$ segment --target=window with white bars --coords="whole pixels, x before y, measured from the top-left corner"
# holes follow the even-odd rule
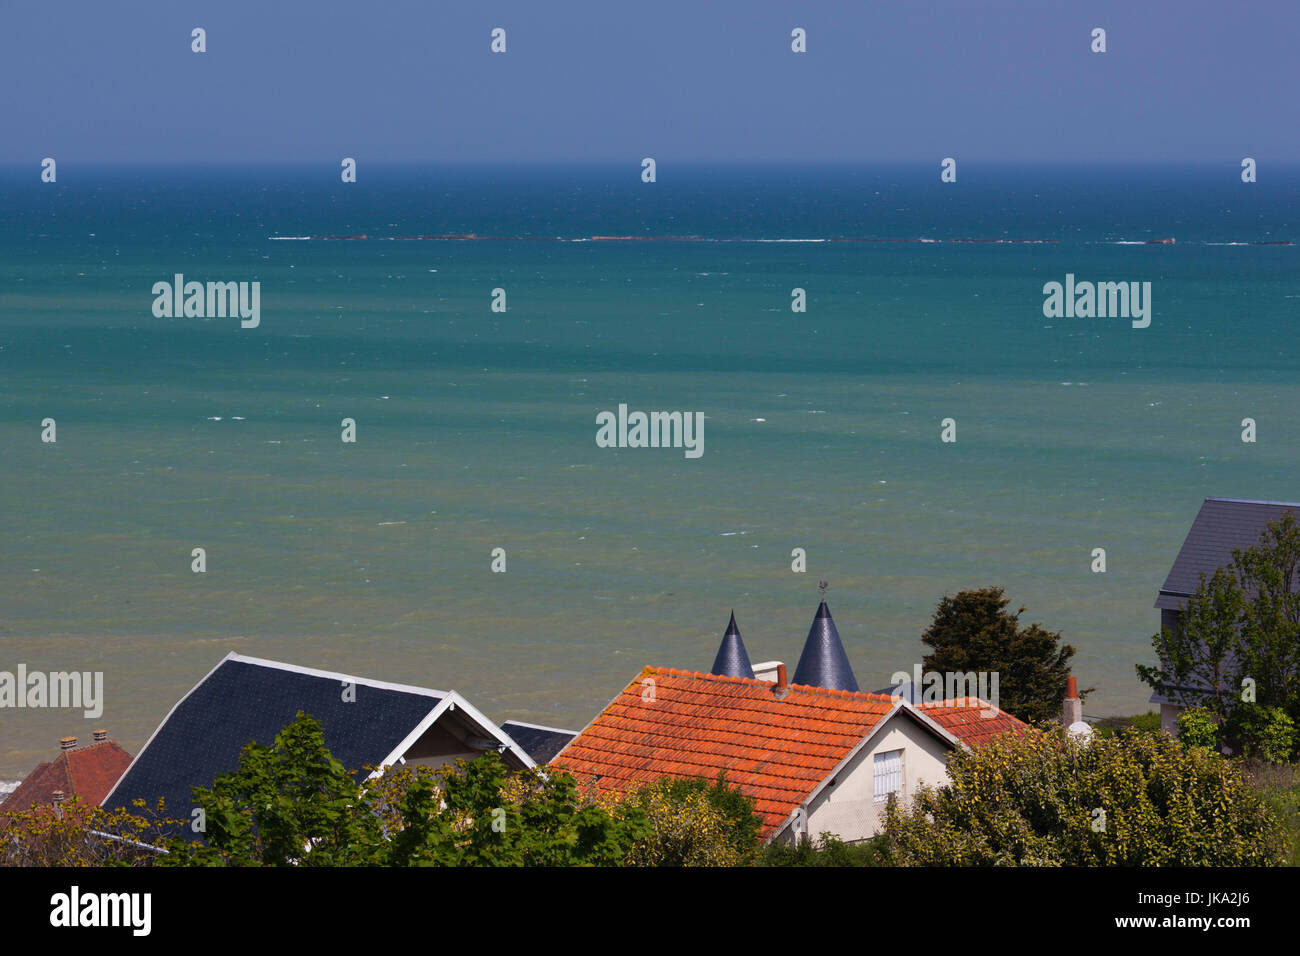
[[[902,749],[874,754],[874,798],[876,802],[885,802],[891,794],[901,794],[902,782],[903,752]]]

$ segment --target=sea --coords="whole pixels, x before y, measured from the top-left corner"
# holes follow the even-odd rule
[[[459,691],[489,716],[580,730],[647,664],[708,671],[733,608],[751,660],[796,662],[826,582],[826,598],[862,689],[875,690],[922,661],[921,635],[943,596],[990,585],[1071,646],[1089,717],[1149,710],[1135,665],[1152,660],[1156,594],[1204,497],[1300,500],[1300,245],[1300,205],[1300,169],[1261,166],[1258,183],[1242,183],[1236,159],[1211,168],[961,165],[958,182],[942,183],[937,161],[895,166],[680,166],[662,162],[652,184],[632,165],[361,167],[353,184],[335,166],[99,167],[60,163],[57,183],[42,183],[36,167],[0,170],[0,670],[102,672],[104,710],[0,710],[0,779],[14,781],[58,753],[58,738],[103,728],[133,755],[193,684],[231,651],[373,679]],[[702,414],[703,455],[689,459],[680,448],[599,448],[596,416],[619,407]],[[156,317],[154,285],[184,281],[260,282],[260,324],[244,329],[238,317]],[[1150,282],[1151,322],[1044,315],[1045,283]]]

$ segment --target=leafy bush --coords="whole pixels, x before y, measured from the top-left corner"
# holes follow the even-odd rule
[[[922,786],[907,809],[891,802],[886,812],[885,843],[890,862],[902,865],[1276,865],[1286,849],[1276,819],[1235,763],[1204,747],[1188,747],[1168,735],[1141,734],[1131,729],[1115,737],[1076,741],[1057,729],[1002,737],[974,751],[956,751],[949,757],[949,784],[935,789]]]
[[[1296,727],[1294,721],[1281,707],[1242,706],[1234,712],[1228,724],[1228,734],[1232,741],[1237,744],[1244,756],[1272,763],[1284,763],[1290,760],[1296,748]]]
[[[1284,832],[1287,845],[1286,860],[1288,866],[1300,866],[1300,765],[1254,764],[1246,767],[1249,780],[1256,788],[1280,822]]]
[[[842,867],[875,866],[883,865],[881,858],[880,838],[854,843],[847,843],[829,832],[822,832],[816,842],[802,840],[793,845],[773,843],[764,847],[758,857],[757,864],[764,866],[827,866]]]
[[[634,843],[626,863],[636,866],[735,866],[744,861],[754,850],[752,843],[747,847],[738,846],[732,823],[725,811],[711,800],[705,781],[685,781],[662,779],[633,792],[621,805],[620,810],[635,808],[644,812],[649,829]]]
[[[144,812],[144,801],[135,801],[136,813],[123,808],[110,811],[84,803],[78,795],[57,806],[41,805],[9,813],[0,818],[0,866],[89,866],[152,865],[161,855],[155,847],[164,841],[164,833],[180,822],[167,818],[161,800],[152,811]]]
[[[1213,714],[1205,708],[1189,708],[1180,713],[1176,720],[1179,731],[1179,739],[1187,746],[1196,746],[1217,749],[1219,745],[1219,729],[1218,722]]]

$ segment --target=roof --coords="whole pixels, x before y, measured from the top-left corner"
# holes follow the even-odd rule
[[[1187,597],[1196,590],[1202,572],[1208,577],[1232,562],[1234,548],[1244,549],[1257,545],[1269,522],[1279,520],[1287,511],[1294,511],[1300,518],[1300,503],[1219,498],[1210,498],[1204,500],[1158,596],[1155,607],[1163,609],[1182,609]]]
[[[545,764],[555,757],[579,732],[514,721],[505,721],[500,726],[502,731],[509,735],[537,764]]]
[[[264,746],[272,744],[277,733],[304,711],[321,722],[326,747],[345,767],[361,776],[368,765],[374,768],[395,763],[444,712],[453,711],[510,750],[522,766],[532,766],[531,758],[457,693],[375,681],[230,653],[175,705],[104,801],[105,808],[128,807],[135,798],[144,798],[150,807],[162,796],[171,817],[187,817],[194,786],[210,787],[219,775],[237,769],[242,748],[252,740]],[[355,685],[355,694],[344,695],[344,684]]]
[[[61,751],[55,760],[40,763],[0,805],[0,812],[8,814],[37,806],[53,804],[55,791],[61,791],[69,801],[75,794],[87,806],[98,806],[132,761],[131,755],[113,740],[106,740],[84,747]]]
[[[783,699],[773,695],[774,682],[647,666],[552,763],[603,790],[627,790],[663,776],[716,778],[723,771],[728,781],[755,799],[764,839],[778,831],[794,811],[894,712],[905,711],[948,746],[959,746],[960,737],[948,733],[908,704],[888,696],[792,684]]]
[[[755,675],[735,620],[734,609],[710,671],[718,675],[744,677],[753,679]]]
[[[917,706],[920,711],[967,746],[973,748],[980,747],[1002,734],[1026,729],[1030,726],[1015,717],[975,697],[962,697],[939,702],[922,703]],[[987,714],[991,708],[993,713]]]
[[[827,605],[823,598],[813,621],[792,679],[793,683],[857,692],[859,687]]]

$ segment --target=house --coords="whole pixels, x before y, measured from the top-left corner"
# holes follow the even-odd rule
[[[0,805],[0,826],[10,814],[43,806],[55,806],[78,798],[82,804],[91,807],[99,805],[132,761],[131,755],[107,736],[107,730],[93,731],[93,743],[78,748],[75,735],[60,739],[60,753],[53,761],[41,762]]]
[[[1270,522],[1275,522],[1291,511],[1300,518],[1300,503],[1248,500],[1210,497],[1205,499],[1158,594],[1155,606],[1161,612],[1160,629],[1177,630],[1188,599],[1195,591],[1203,573],[1207,578],[1233,561],[1233,549],[1245,549],[1258,545]],[[1170,687],[1152,694],[1150,703],[1159,705],[1162,730],[1177,735],[1177,715],[1212,691],[1213,677],[1207,676],[1187,682],[1187,686]]]
[[[797,672],[854,688],[787,682],[785,664],[778,664],[774,682],[743,675],[748,659],[733,616],[714,665],[743,673],[705,673],[659,667],[645,667],[551,763],[600,790],[625,792],[663,776],[716,778],[720,773],[755,800],[763,841],[790,841],[827,831],[851,842],[879,833],[890,794],[906,801],[920,785],[947,783],[946,758],[955,749],[979,746],[1002,733],[1025,729],[1024,723],[974,697],[919,706],[898,697],[860,692],[824,600],[815,619]]]
[[[129,807],[136,798],[143,798],[150,808],[163,797],[169,817],[184,819],[190,816],[193,786],[210,787],[218,775],[237,769],[242,748],[251,741],[266,745],[303,710],[321,722],[326,746],[345,767],[361,776],[369,766],[377,773],[384,767],[407,763],[437,767],[460,758],[471,759],[489,750],[498,751],[511,769],[531,768],[536,763],[520,745],[457,693],[383,682],[230,653],[173,707],[102,803],[106,808]]]

